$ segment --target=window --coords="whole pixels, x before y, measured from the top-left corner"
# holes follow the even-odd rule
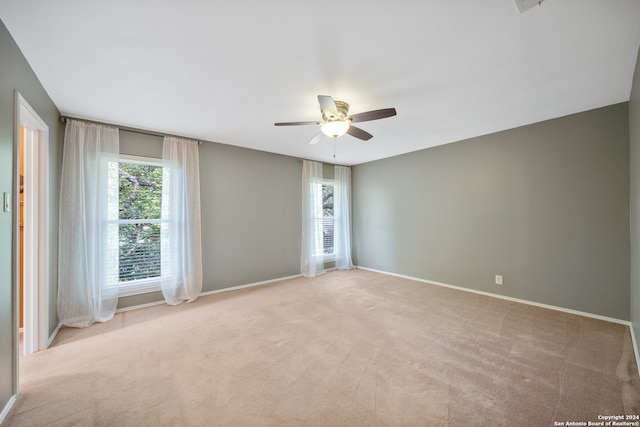
[[[162,163],[158,160],[137,157],[121,156],[118,166],[118,217],[117,221],[118,229],[118,282],[121,295],[132,294],[159,289],[159,280],[161,276],[161,224],[163,169]]]
[[[322,186],[322,215],[323,245],[323,253],[326,259],[331,258],[334,254],[334,183],[331,181],[324,180]]]

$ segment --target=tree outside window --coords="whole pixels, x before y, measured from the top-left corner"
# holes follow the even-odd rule
[[[161,277],[160,238],[162,198],[162,179],[163,168],[161,164],[130,160],[121,160],[119,165],[119,280],[121,284],[144,279]]]
[[[323,216],[322,220],[323,228],[323,251],[325,255],[332,255],[334,252],[334,187],[333,183],[324,181],[322,187],[322,198]]]

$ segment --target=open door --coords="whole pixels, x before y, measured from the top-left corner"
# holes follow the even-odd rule
[[[15,275],[16,303],[16,325],[23,324],[23,350],[25,354],[45,349],[48,344],[48,245],[49,189],[47,181],[48,165],[49,130],[46,124],[35,112],[21,95],[16,92],[15,102],[16,114],[16,124],[15,129],[16,141],[14,146],[17,153],[20,153],[20,140],[22,140],[23,152],[17,159],[14,195],[14,206],[21,208],[14,212],[15,236],[21,236],[15,240],[16,272],[23,272]]]

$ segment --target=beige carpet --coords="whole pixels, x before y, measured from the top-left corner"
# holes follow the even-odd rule
[[[616,324],[359,270],[331,272],[316,279],[298,279],[200,298],[194,303],[171,307],[164,305],[118,314],[113,321],[83,329],[62,329],[50,349],[21,359],[21,394],[5,423],[9,426],[405,426],[546,426],[569,421],[598,421],[598,415],[640,414],[640,389],[628,326]]]

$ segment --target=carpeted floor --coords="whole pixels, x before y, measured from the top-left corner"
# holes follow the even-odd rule
[[[172,307],[164,305],[117,314],[113,321],[83,329],[62,329],[50,349],[21,359],[20,374],[21,394],[4,424],[8,426],[416,426],[547,426],[570,421],[599,421],[598,415],[640,414],[640,386],[629,330],[626,326],[360,270],[331,272],[314,279],[300,278],[254,288],[203,297],[193,303]]]

